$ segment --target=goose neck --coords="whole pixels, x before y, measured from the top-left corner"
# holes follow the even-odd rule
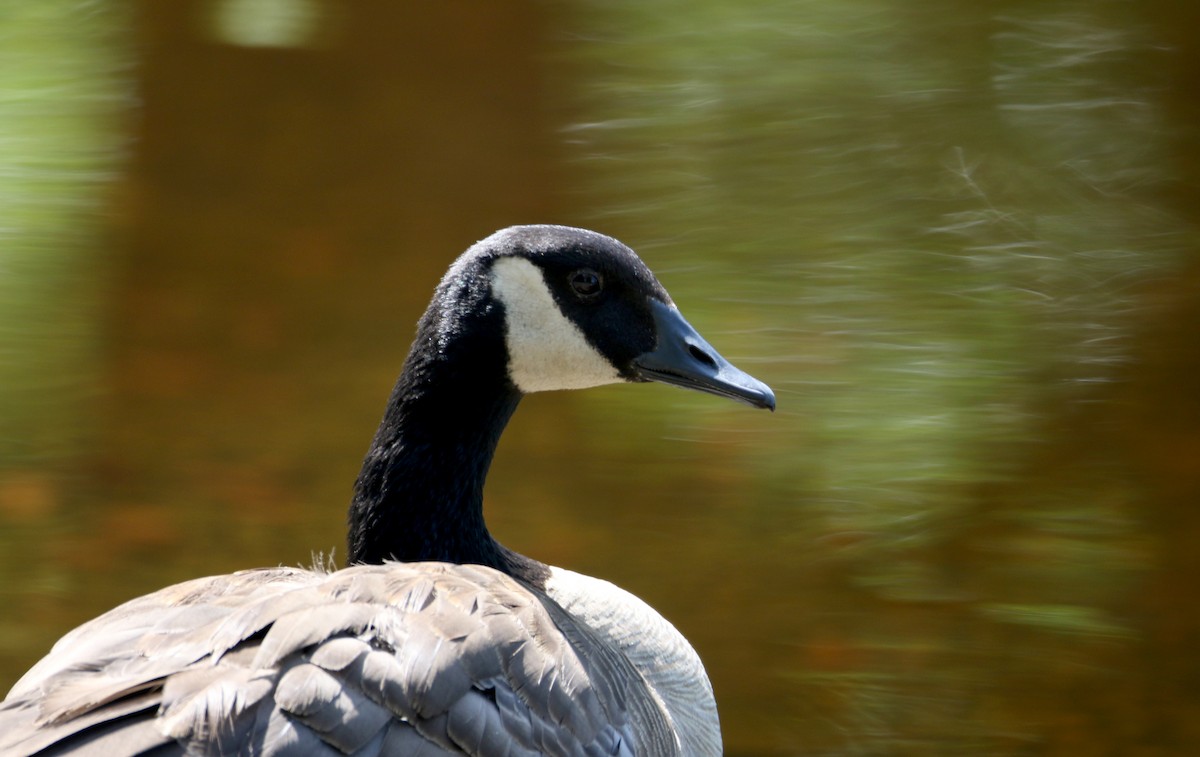
[[[427,560],[481,564],[504,569],[508,553],[493,540],[484,522],[482,506],[483,486],[500,436],[522,396],[504,375],[503,360],[456,366],[453,361],[424,359],[416,347],[390,398],[386,413],[364,461],[350,509],[349,562],[354,563],[379,563],[391,559],[409,562]],[[474,358],[486,357],[475,351]]]

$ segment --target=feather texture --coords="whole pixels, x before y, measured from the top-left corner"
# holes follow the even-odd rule
[[[65,664],[34,668],[16,685],[0,711],[0,753],[31,753],[50,747],[96,749],[115,733],[127,743],[136,732],[142,748],[169,747],[176,753],[227,755],[253,743],[268,753],[529,755],[543,753],[578,755],[676,752],[665,712],[633,706],[633,700],[653,701],[645,681],[624,656],[578,648],[593,637],[556,604],[497,571],[481,566],[414,563],[354,567],[331,574],[285,569],[247,571],[177,585],[122,605],[63,638],[49,657]],[[86,640],[88,666],[64,653]]]

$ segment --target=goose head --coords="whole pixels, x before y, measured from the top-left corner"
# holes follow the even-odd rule
[[[586,230],[553,226],[523,226],[504,230],[480,244],[499,253],[490,263],[491,294],[503,312],[508,380],[522,393],[561,389],[578,389],[610,383],[656,381],[737,399],[757,407],[774,409],[774,395],[766,385],[733,366],[705,341],[685,319],[650,270],[631,249],[612,238]]]
[[[500,547],[488,534],[482,518],[482,485],[499,437],[522,395],[542,391],[583,388],[619,382],[660,382],[736,400],[773,411],[776,399],[769,387],[730,364],[689,325],[651,271],[631,249],[609,236],[564,226],[537,225],[506,228],[473,245],[450,267],[418,325],[417,334],[359,478],[351,510],[350,561],[377,562],[388,559],[483,563],[527,579],[531,562]]]

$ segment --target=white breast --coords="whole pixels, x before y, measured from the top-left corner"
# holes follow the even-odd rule
[[[607,581],[551,566],[551,577],[545,587],[545,592],[575,618],[591,628],[605,641],[624,652],[650,685],[659,703],[670,717],[683,755],[722,755],[722,744],[719,722],[713,690],[700,658],[682,634],[668,621],[641,599]]]

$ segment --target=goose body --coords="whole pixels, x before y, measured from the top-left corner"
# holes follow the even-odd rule
[[[70,632],[14,686],[0,708],[0,754],[401,755],[720,755],[720,731],[711,687],[699,658],[681,634],[647,604],[604,581],[543,564],[499,545],[483,523],[481,489],[501,432],[524,393],[628,381],[662,381],[774,409],[771,389],[730,365],[687,324],[653,275],[631,250],[607,236],[567,226],[522,226],[503,230],[474,245],[453,264],[434,293],[358,478],[350,510],[349,567],[341,570],[263,569],[187,581],[128,602]]]

